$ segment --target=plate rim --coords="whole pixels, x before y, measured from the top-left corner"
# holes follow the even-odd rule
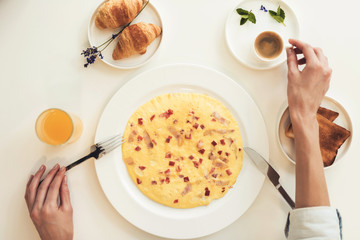
[[[225,36],[226,44],[233,57],[239,62],[243,65],[251,69],[256,70],[261,70],[263,71],[275,68],[283,64],[286,60],[286,57],[285,59],[274,64],[269,64],[268,66],[262,67],[251,65],[236,56],[230,45],[228,33],[228,27],[230,20],[231,17],[234,11],[240,4],[244,2],[252,1],[254,0],[242,0],[239,2],[230,10],[226,19],[225,26]],[[279,0],[278,3],[284,3],[294,14],[295,19],[298,29],[298,34],[297,38],[301,38],[301,28],[299,18],[295,13],[294,8],[293,8],[291,3],[286,2],[282,0]],[[284,42],[285,46],[284,47],[288,46]],[[260,0],[257,1],[261,2]]]
[[[109,62],[104,59],[99,58],[101,61],[110,66],[118,69],[122,69],[126,70],[138,68],[146,64],[155,56],[162,45],[163,38],[164,34],[164,25],[160,14],[159,13],[158,9],[156,7],[153,3],[149,1],[148,6],[145,7],[152,7],[159,19],[161,26],[161,31],[159,44],[154,53],[146,60],[145,61],[132,66],[124,66],[126,67],[116,65]],[[91,15],[90,18],[88,25],[88,34],[87,32],[88,37],[88,41],[91,47],[93,46],[91,37],[91,28],[92,20],[100,7],[103,3],[107,1],[108,0],[104,0],[99,4]],[[137,18],[133,19],[134,20]]]
[[[121,90],[123,88],[132,81],[140,78],[153,71],[158,71],[162,69],[177,67],[187,67],[199,69],[212,72],[213,74],[214,72],[225,78],[233,84],[235,84],[244,92],[255,107],[256,114],[259,114],[262,125],[264,132],[261,132],[262,135],[265,134],[265,143],[261,150],[265,153],[266,156],[269,156],[269,141],[265,121],[260,110],[255,102],[252,98],[250,94],[239,84],[231,78],[225,74],[219,71],[209,67],[201,65],[196,64],[180,63],[175,64],[167,64],[157,67],[148,70],[138,74],[128,81],[120,88],[115,92],[106,105],[100,118],[98,124],[95,137],[95,140],[98,140],[100,126],[106,110],[108,106],[114,98]],[[241,214],[226,224],[226,225],[214,230],[209,231],[205,233],[194,233],[190,234],[165,235],[156,231],[145,229],[132,221],[135,219],[128,220],[130,219],[122,213],[113,203],[110,196],[109,197],[107,193],[102,184],[99,174],[100,174],[95,161],[95,168],[99,182],[106,197],[110,203],[120,215],[133,225],[144,231],[157,236],[170,238],[175,239],[187,239],[196,237],[200,237],[212,234],[223,229],[231,224],[247,211],[254,202],[261,190],[265,180],[265,176],[259,173],[261,177],[261,184],[259,184],[257,191],[255,195],[251,200],[245,210],[241,210]],[[251,168],[255,168],[255,166],[251,166]]]

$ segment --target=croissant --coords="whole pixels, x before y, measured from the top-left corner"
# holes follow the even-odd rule
[[[118,42],[113,52],[113,59],[116,60],[123,59],[135,54],[145,54],[147,48],[152,42],[156,38],[160,35],[162,31],[160,27],[153,24],[148,24],[143,22],[139,22],[139,23],[132,25],[128,27],[120,34]]]
[[[95,19],[95,23],[98,28],[102,29],[109,28],[114,29],[119,27],[125,25],[133,20],[137,14],[141,9],[143,5],[143,0],[106,0],[100,7],[98,11]]]

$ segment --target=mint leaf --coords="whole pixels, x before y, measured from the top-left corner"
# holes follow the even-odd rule
[[[269,12],[270,16],[274,18],[277,22],[282,23],[285,27],[286,25],[284,24],[285,14],[285,13],[283,9],[281,9],[280,4],[277,9],[277,12],[273,11],[274,10],[269,10]]]
[[[277,13],[275,11],[269,10],[269,14],[272,16],[277,16]]]
[[[279,16],[273,16],[273,17],[277,22],[282,23],[283,22],[283,18]]]
[[[256,23],[256,19],[255,15],[251,12],[249,14],[248,20],[253,23],[255,24]]]
[[[284,20],[285,18],[285,13],[283,9],[280,9],[280,15]]]
[[[240,23],[240,25],[242,25],[246,23],[248,19],[249,18],[241,18]]]
[[[248,11],[241,8],[239,8],[237,9],[236,10],[239,15],[247,15],[250,13]]]

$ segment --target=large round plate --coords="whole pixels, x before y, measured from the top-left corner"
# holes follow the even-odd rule
[[[264,177],[250,161],[246,154],[244,154],[243,167],[233,188],[221,199],[215,200],[208,205],[189,209],[177,209],[164,206],[155,202],[143,195],[132,181],[122,160],[122,152],[120,147],[95,163],[95,166],[99,181],[106,196],[117,211],[132,224],[145,231],[158,236],[170,238],[183,239],[199,237],[211,234],[224,228],[241,216],[251,205],[260,191],[264,181]],[[194,65],[177,64],[164,66],[142,73],[128,82],[114,95],[105,108],[98,125],[95,142],[115,134],[124,132],[128,120],[136,109],[154,97],[162,94],[176,92],[194,92],[207,94],[221,101],[228,107],[239,124],[242,135],[244,146],[249,146],[255,149],[262,155],[267,158],[269,154],[267,134],[263,118],[257,106],[247,92],[233,80],[221,73],[205,67]]]
[[[161,18],[157,10],[153,4],[149,2],[148,4],[135,20],[133,20],[132,25],[141,22],[151,23],[156,25],[160,27],[162,31],[161,35],[154,40],[147,48],[147,52],[143,55],[137,54],[128,58],[118,60],[114,60],[112,57],[113,50],[114,50],[118,41],[118,38],[114,39],[110,45],[102,52],[103,57],[102,61],[111,66],[116,68],[123,69],[129,69],[139,67],[147,63],[154,55],[160,46],[160,45],[164,31]],[[100,29],[96,27],[95,22],[95,18],[98,11],[102,3],[101,3],[94,12],[90,20],[88,28],[88,36],[89,42],[91,46],[98,46],[102,44],[108,40],[114,34],[118,33],[121,28],[115,29]]]
[[[277,59],[271,62],[264,62],[256,58],[253,49],[254,42],[257,35],[264,31],[275,31],[283,38],[285,46],[287,45],[287,40],[290,38],[299,38],[300,29],[298,20],[294,12],[289,5],[282,1],[264,0],[244,0],[237,5],[229,14],[226,24],[225,29],[226,42],[230,50],[236,59],[248,67],[260,70],[270,69],[283,63],[287,58],[284,50]],[[286,27],[272,18],[269,14],[269,12],[260,11],[261,5],[265,6],[267,10],[272,10],[276,11],[279,5],[281,6],[285,13],[285,21]],[[256,17],[256,25],[248,21],[240,27],[240,22],[241,16],[236,11],[237,8],[242,8],[249,11],[252,10]]]

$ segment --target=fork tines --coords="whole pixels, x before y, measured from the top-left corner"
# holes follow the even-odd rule
[[[125,142],[125,140],[121,134],[117,134],[117,135],[111,137],[107,139],[96,144],[102,151],[103,149],[104,154],[106,154],[110,152],[116,148],[118,147]]]

